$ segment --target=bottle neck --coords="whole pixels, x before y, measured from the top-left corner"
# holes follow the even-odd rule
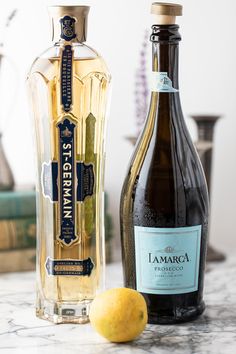
[[[151,27],[153,31],[151,36],[151,40],[153,44],[153,61],[152,68],[153,72],[161,73],[162,77],[166,76],[172,81],[168,83],[166,80],[167,93],[172,91],[168,91],[168,85],[171,85],[173,89],[177,90],[179,89],[178,74],[179,48],[179,42],[181,39],[180,35],[178,31],[179,27],[178,25],[155,25]],[[163,90],[159,92],[164,92]]]
[[[153,106],[156,106],[156,110],[153,129],[154,129],[153,138],[162,141],[170,141],[172,132],[174,131],[186,130],[180,101],[178,77],[178,54],[179,42],[181,39],[177,25],[156,25],[152,27],[153,31],[151,38],[153,45],[153,85],[152,89],[153,93],[151,98]]]
[[[68,40],[66,40],[62,38],[59,36],[55,36],[53,40],[53,44],[56,45],[64,46],[65,45],[71,45],[71,46],[76,43],[84,43],[76,37],[72,39]]]

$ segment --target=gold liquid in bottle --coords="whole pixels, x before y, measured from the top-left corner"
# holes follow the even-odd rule
[[[33,64],[28,79],[30,95],[32,102],[35,126],[38,170],[37,191],[37,208],[38,212],[37,227],[37,316],[48,319],[56,323],[70,322],[83,323],[88,321],[89,306],[98,290],[103,289],[104,277],[104,217],[103,213],[104,135],[107,101],[110,79],[110,75],[102,58],[92,48],[85,46],[87,16],[89,8],[85,6],[59,6],[51,8],[52,20],[57,41],[54,46],[41,55]]]

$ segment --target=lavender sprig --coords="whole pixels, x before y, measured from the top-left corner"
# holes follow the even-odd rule
[[[17,9],[14,9],[10,14],[7,19],[5,26],[5,27],[9,27],[9,26],[11,22],[15,16],[17,12]]]
[[[12,10],[10,14],[8,15],[4,28],[7,29],[10,25],[12,21],[16,15],[17,11],[17,9],[13,9],[15,10]],[[0,44],[0,45],[2,48],[4,44],[3,39]],[[5,38],[5,37],[6,36],[2,37]]]
[[[142,47],[140,53],[140,63],[139,67],[136,72],[135,89],[135,110],[136,116],[135,114],[136,124],[136,136],[138,137],[143,126],[144,122],[146,118],[148,108],[148,104],[147,100],[148,96],[148,91],[147,72],[146,74],[147,68],[147,63],[146,59],[147,55],[147,51],[149,31],[145,29],[143,44],[142,42]]]

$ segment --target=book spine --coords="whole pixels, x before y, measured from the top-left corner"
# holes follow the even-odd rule
[[[14,249],[27,248],[32,248],[36,246],[36,216],[32,217],[8,220],[0,220],[0,250]]]
[[[32,216],[36,215],[36,199],[35,192],[30,192],[26,193],[20,192],[3,192],[1,193],[0,194],[0,220],[18,218]]]
[[[33,270],[35,269],[35,265],[36,251],[35,249],[25,249],[27,250],[21,249],[23,250],[0,251],[0,273],[12,272],[27,271]]]

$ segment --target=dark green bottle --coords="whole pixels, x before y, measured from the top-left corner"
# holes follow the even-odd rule
[[[186,321],[193,319],[202,313],[205,307],[203,300],[203,283],[208,231],[208,196],[205,178],[198,156],[192,142],[185,123],[180,102],[178,79],[178,56],[180,36],[179,31],[179,26],[175,24],[175,16],[182,16],[182,6],[175,4],[153,3],[152,8],[152,13],[156,14],[156,24],[152,26],[151,40],[153,47],[153,81],[150,108],[144,128],[135,149],[122,190],[120,211],[122,252],[125,286],[135,289],[142,293],[147,302],[149,323],[174,323]]]

